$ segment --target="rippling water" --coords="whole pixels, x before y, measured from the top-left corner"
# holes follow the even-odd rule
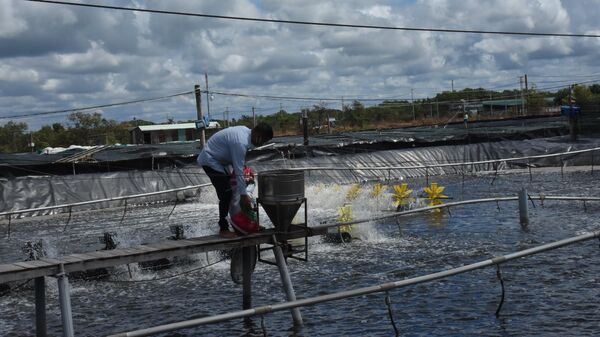
[[[546,201],[544,205],[530,206],[531,225],[525,230],[519,225],[517,202],[492,203],[454,207],[449,212],[425,213],[402,218],[397,222],[369,223],[356,228],[361,239],[344,244],[328,244],[315,237],[310,241],[309,262],[290,260],[289,266],[297,297],[304,298],[414,277],[487,259],[598,229],[600,205],[592,203],[571,202]],[[502,264],[501,269],[506,289],[505,302],[498,319],[494,314],[500,300],[501,290],[494,266],[430,283],[397,289],[389,292],[393,317],[401,335],[447,336],[452,335],[503,336],[596,335],[600,324],[600,249],[598,239]],[[151,271],[132,265],[131,276],[125,266],[113,269],[106,280],[71,280],[74,327],[77,336],[99,336],[241,309],[242,289],[230,280],[228,263],[215,253],[193,255],[191,259],[163,271]],[[117,232],[119,248],[163,240],[170,235],[169,225],[184,224],[188,236],[208,235],[216,231],[215,196],[206,192],[200,201],[176,206],[171,218],[167,218],[174,205],[159,205],[129,209],[123,218],[123,209],[74,215],[67,225],[67,217],[42,218],[12,223],[11,238],[0,241],[0,262],[23,260],[21,247],[25,241],[42,239],[49,257],[100,249],[98,238],[105,231]],[[394,330],[389,318],[384,294],[373,294],[301,308],[305,326],[294,332],[289,311],[264,315],[264,327],[269,336],[394,336]],[[513,195],[524,185],[531,194],[599,196],[598,175],[582,172],[565,174],[536,174],[532,183],[527,175],[514,174],[499,176],[491,186],[492,176],[449,177],[437,180],[454,200]],[[33,292],[30,283],[0,298],[0,336],[35,336]],[[325,183],[308,184],[309,221],[315,225],[335,216],[349,187]],[[276,267],[258,263],[253,276],[253,306],[283,302],[285,298]],[[260,316],[247,323],[237,320],[169,333],[162,336],[263,336]],[[357,199],[351,202],[357,219],[382,215],[382,209],[391,210],[389,197],[370,198],[370,185],[365,185]],[[49,335],[61,335],[56,281],[47,277],[48,327]],[[426,182],[411,180],[408,186],[420,191]],[[2,223],[0,233],[6,235],[7,225]],[[180,274],[176,277],[160,280],[151,279]],[[207,268],[189,271],[216,262]]]

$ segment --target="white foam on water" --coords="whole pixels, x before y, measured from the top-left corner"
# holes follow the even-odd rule
[[[349,205],[352,210],[352,215],[354,220],[361,220],[381,216],[383,212],[395,210],[392,198],[391,189],[389,186],[385,186],[383,191],[377,196],[373,196],[373,188],[374,184],[366,184],[358,185],[352,184],[344,185],[319,183],[321,184],[311,185],[307,186],[306,190],[309,206],[309,226],[317,226],[323,223],[334,223],[339,222],[339,213],[342,206]],[[368,242],[377,243],[389,241],[389,236],[378,230],[377,222],[367,222],[352,226],[352,234],[361,240]]]

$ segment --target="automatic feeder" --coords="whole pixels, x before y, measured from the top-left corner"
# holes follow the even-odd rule
[[[300,229],[307,233],[307,207],[305,195],[304,172],[299,170],[280,169],[280,170],[263,171],[258,174],[258,196],[257,203],[262,206],[275,228],[277,234],[285,234],[291,231],[295,228]],[[293,249],[292,245],[286,242],[282,244],[283,251],[286,258],[290,257],[306,261],[308,253],[307,251],[308,235],[304,236],[304,246],[300,249]],[[292,224],[293,219],[300,208],[304,203],[304,223],[298,224]],[[304,253],[303,259],[293,255],[296,253]],[[258,251],[260,260],[260,251],[267,249],[262,249]],[[261,260],[259,261],[270,263],[267,261]]]
[[[262,206],[275,228],[275,232],[272,233],[272,247],[256,249],[256,246],[248,246],[233,250],[231,260],[231,275],[234,282],[242,284],[243,292],[243,310],[251,309],[251,276],[256,260],[277,266],[281,277],[287,300],[296,301],[295,293],[287,267],[286,258],[293,258],[307,262],[308,249],[307,207],[306,203],[304,181],[304,172],[297,170],[274,170],[258,173],[258,194],[257,203]],[[287,241],[288,235],[296,228],[302,230],[304,234],[304,243],[302,248],[294,247]],[[303,324],[299,308],[292,308],[291,311],[295,327]],[[304,224],[292,224],[294,217],[304,203]],[[265,260],[260,257],[261,251],[272,250],[276,262]],[[304,253],[303,257],[294,256],[295,253]],[[257,206],[257,222],[260,219]]]

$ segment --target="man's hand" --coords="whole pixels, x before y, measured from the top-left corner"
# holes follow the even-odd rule
[[[251,198],[247,195],[241,195],[240,198],[240,204],[242,211],[247,212],[251,210],[252,210],[252,202]]]

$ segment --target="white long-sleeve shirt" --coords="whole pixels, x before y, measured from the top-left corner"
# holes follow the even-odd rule
[[[251,130],[245,126],[234,126],[219,131],[209,138],[197,159],[197,163],[202,166],[208,166],[217,171],[228,174],[227,166],[232,166],[236,179],[236,188],[240,195],[246,195],[246,185],[243,174],[246,152],[253,147],[251,140]]]

